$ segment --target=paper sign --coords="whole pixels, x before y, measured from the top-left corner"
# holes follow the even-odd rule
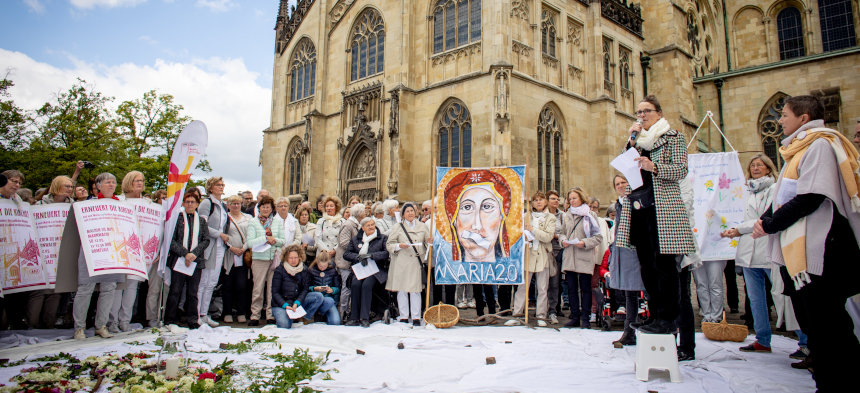
[[[311,233],[307,233],[303,235],[302,239],[302,243],[307,244],[308,247],[313,247],[315,243],[315,241],[314,237]]]
[[[638,152],[635,148],[631,148],[626,151],[612,160],[609,164],[615,168],[625,176],[632,190],[635,190],[643,185],[639,164],[635,159],[640,156]]]
[[[293,319],[297,319],[302,317],[306,315],[306,311],[301,305],[297,307],[295,311],[289,308],[286,309],[286,311],[288,318]]]
[[[135,206],[107,198],[80,202],[73,204],[78,230],[81,236],[81,245],[86,259],[89,276],[122,273],[136,275],[147,280],[146,264],[141,257],[141,246],[138,230]]]
[[[563,244],[570,245],[575,245],[581,242],[581,240],[577,238],[575,238],[571,240],[566,240],[562,241]]]
[[[142,246],[142,251],[141,256],[145,264],[148,272],[158,255],[159,245],[163,231],[163,221],[162,206],[152,202],[148,199],[144,198],[126,199],[126,202],[134,206],[136,213],[139,235]]]
[[[71,206],[69,203],[54,203],[45,205],[37,205],[32,207],[33,217],[38,237],[38,241],[40,256],[49,288],[53,288],[56,280],[58,254],[60,246],[60,242]]]
[[[184,274],[188,276],[193,276],[196,268],[197,264],[196,262],[192,262],[186,267],[186,257],[179,257],[175,263],[173,270],[180,273]]]
[[[31,213],[31,206],[25,203],[17,205],[10,200],[0,200],[0,257],[3,263],[0,278],[3,294],[6,295],[14,293],[47,288],[47,282],[40,259],[37,237],[33,224]]]
[[[271,244],[265,242],[252,248],[252,251],[255,252],[260,253],[265,252],[271,248]]]
[[[361,280],[378,272],[379,272],[378,266],[374,260],[369,259],[366,267],[361,264],[363,263],[357,263],[352,265],[352,269],[357,279]]]
[[[733,259],[737,256],[738,238],[721,238],[720,233],[724,230],[732,228],[743,222],[747,195],[744,173],[739,161],[737,152],[721,153],[692,154],[688,156],[689,179],[692,185],[694,196],[693,204],[695,225],[693,229],[699,248],[699,252],[703,261]]]

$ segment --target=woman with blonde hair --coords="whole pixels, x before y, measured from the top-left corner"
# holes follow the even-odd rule
[[[597,215],[592,211],[587,203],[587,195],[580,188],[573,188],[567,192],[567,198],[570,208],[563,214],[561,232],[558,239],[563,248],[562,271],[566,272],[565,275],[568,286],[568,295],[571,311],[570,320],[564,327],[577,327],[590,328],[589,318],[592,301],[591,280],[595,265],[599,264],[602,260],[596,256],[594,249],[601,244],[603,237],[601,233]]]

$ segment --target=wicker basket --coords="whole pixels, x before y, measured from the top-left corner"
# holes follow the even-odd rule
[[[749,331],[747,325],[730,324],[725,320],[725,311],[723,314],[723,319],[720,323],[706,322],[702,322],[702,330],[706,338],[713,341],[726,341],[743,342],[749,334]]]
[[[432,324],[437,328],[448,328],[456,325],[459,320],[459,311],[455,306],[441,303],[440,304],[433,306],[426,310],[423,316],[426,323]]]

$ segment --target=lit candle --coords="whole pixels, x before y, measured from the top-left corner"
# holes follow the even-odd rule
[[[167,378],[174,378],[178,376],[178,370],[180,359],[175,357],[173,357],[166,360],[166,368],[165,373]]]

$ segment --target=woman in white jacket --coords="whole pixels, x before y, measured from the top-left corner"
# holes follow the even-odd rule
[[[736,265],[742,267],[753,318],[753,323],[757,341],[740,349],[745,351],[770,352],[771,330],[766,295],[766,279],[775,284],[782,282],[777,269],[773,269],[767,257],[768,238],[764,237],[756,239],[752,238],[753,227],[759,218],[771,205],[775,196],[775,166],[766,155],[759,153],[750,160],[747,170],[749,179],[747,183],[750,193],[744,212],[744,222],[736,228],[727,229],[720,234],[724,237],[740,237],[736,258]],[[792,328],[797,331],[798,327],[794,318],[790,299],[784,295],[773,293],[774,302],[781,318],[783,306],[787,304],[791,314]],[[797,334],[801,339],[801,347],[806,347],[803,332]],[[774,279],[771,272],[777,275]]]

